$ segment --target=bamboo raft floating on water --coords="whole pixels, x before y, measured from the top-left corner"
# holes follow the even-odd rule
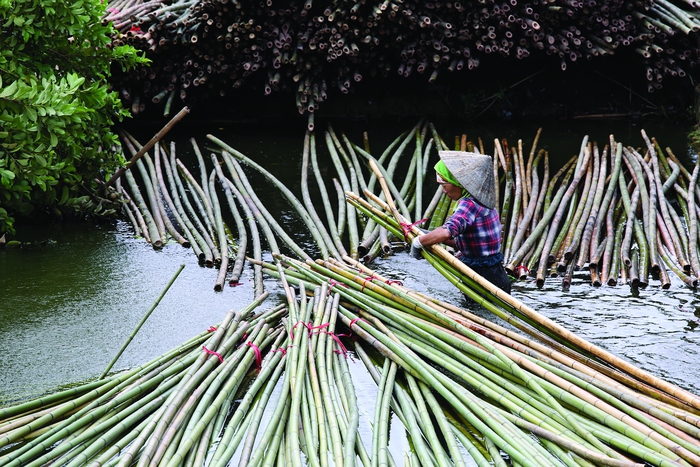
[[[489,150],[480,139],[476,143],[456,137],[454,148],[493,154],[506,269],[516,280],[534,277],[539,288],[549,279],[560,278],[563,289],[568,288],[576,271],[583,270],[594,286],[628,284],[635,289],[647,287],[650,280],[658,280],[662,288],[671,287],[670,273],[694,289],[700,274],[698,255],[698,222],[700,191],[696,183],[698,168],[689,173],[670,148],[662,149],[658,142],[641,131],[645,147],[624,146],[612,136],[602,147],[584,137],[578,152],[551,175],[549,150],[539,147],[540,129],[527,152],[522,141],[495,140]],[[273,253],[279,252],[279,242],[301,259],[310,258],[259,200],[240,167],[241,162],[264,176],[293,207],[316,243],[320,257],[341,259],[345,254],[368,263],[379,255],[392,254],[395,244],[403,244],[405,236],[391,234],[371,216],[359,215],[352,203],[345,205],[343,192],[376,194],[376,175],[367,168],[369,161],[376,161],[406,221],[421,220],[420,227],[432,229],[442,225],[451,210],[451,201],[437,189],[429,200],[423,200],[433,177],[429,175],[437,150],[450,149],[430,123],[421,123],[396,138],[377,159],[370,153],[367,140],[359,146],[329,127],[324,133],[325,149],[336,175],[333,187],[327,186],[319,174],[316,134],[309,130],[303,142],[301,200],[267,170],[221,140],[210,135],[212,168],[203,159],[197,141],[191,141],[199,166],[199,182],[175,155],[175,144],[155,146],[153,163],[148,155],[136,164],[147,183],[140,184],[128,177],[129,189],[119,188],[124,194],[124,208],[138,233],[158,247],[170,237],[190,246],[205,264],[223,269],[215,285],[220,291],[226,281],[226,250],[237,258],[228,282],[236,283],[242,271],[248,239],[241,209],[252,229],[252,218],[259,220],[251,237],[256,245],[254,257],[260,261],[258,226]],[[309,192],[311,168],[322,200],[312,200]],[[223,225],[223,215],[234,218],[236,227]],[[135,155],[137,151],[125,134],[125,143]],[[337,193],[338,202],[331,200],[329,189]],[[147,186],[148,204],[140,191]],[[172,213],[173,222],[169,222],[166,212]]]
[[[209,137],[221,149],[212,160],[216,168],[206,171],[201,157],[199,182],[176,157],[174,145],[154,148],[155,162],[146,154],[141,175],[151,180],[147,194],[151,204],[166,187],[184,223],[208,232],[188,233],[201,249],[202,260],[234,252],[231,230],[222,225],[222,203],[212,198],[224,191],[230,210],[243,208],[254,244],[255,298],[247,308],[226,314],[222,322],[153,361],[54,394],[0,409],[0,465],[138,466],[223,465],[398,465],[388,437],[391,425],[401,422],[412,448],[402,453],[404,465],[595,466],[700,466],[700,398],[618,358],[575,335],[483,280],[443,248],[426,248],[424,255],[437,270],[468,296],[513,327],[509,330],[452,304],[421,294],[377,273],[359,260],[361,239],[371,252],[392,237],[409,238],[422,232],[409,222],[411,212],[447,212],[436,195],[426,209],[411,191],[421,184],[433,146],[445,146],[429,124],[420,124],[395,140],[378,160],[370,159],[371,175],[364,178],[358,155],[370,154],[368,140],[359,148],[329,129],[324,135],[336,168],[348,171],[336,185],[342,206],[346,195],[351,206],[335,212],[327,199],[324,207],[338,234],[352,229],[347,253],[317,221],[320,214],[307,212],[306,227],[318,229],[313,238],[324,243],[322,258],[314,260],[287,235],[257,197],[239,161],[256,167],[300,210],[307,209],[268,172],[216,138]],[[356,355],[376,385],[373,398],[359,397],[348,366]],[[286,302],[256,313],[269,293],[263,290],[262,272],[281,281]],[[308,132],[304,140],[304,162],[318,166],[314,133]],[[393,184],[401,155],[413,154],[402,187]],[[276,263],[262,262],[259,226]],[[165,222],[152,221],[154,238],[167,238]],[[628,184],[620,168],[618,188],[636,190]],[[176,193],[199,198],[178,203]],[[459,147],[470,148],[466,138],[460,138]],[[278,240],[284,243],[289,254],[281,253]],[[222,266],[217,285],[227,272]],[[223,177],[222,162],[231,178]],[[160,181],[164,166],[167,184]],[[134,178],[130,190],[140,189]],[[527,175],[527,164],[518,166]]]
[[[531,337],[504,328],[463,309],[411,290],[349,258],[311,261],[276,255],[276,263],[258,263],[268,274],[281,280],[287,301],[258,313],[268,294],[264,292],[245,309],[230,312],[219,323],[149,363],[11,407],[0,408],[0,465],[130,466],[323,465],[399,465],[388,439],[391,426],[401,422],[412,448],[403,454],[403,465],[440,465],[603,466],[655,466],[700,465],[700,398],[633,367],[605,364],[592,351],[609,360],[615,358],[580,339],[564,345],[563,336],[547,336],[514,314],[508,320]],[[377,388],[360,394],[350,375],[358,376],[357,356]],[[475,299],[492,309],[498,306],[496,296],[473,294]],[[439,258],[435,262],[449,268],[449,263]]]

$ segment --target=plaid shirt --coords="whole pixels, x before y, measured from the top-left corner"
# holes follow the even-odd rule
[[[497,210],[487,208],[475,202],[473,198],[469,197],[460,199],[454,212],[444,225],[454,239],[457,247],[462,254],[468,258],[479,258],[492,255],[500,252],[501,242],[501,224]]]

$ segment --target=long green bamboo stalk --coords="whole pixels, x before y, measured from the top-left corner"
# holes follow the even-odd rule
[[[230,283],[234,285],[238,283],[244,267],[247,244],[247,234],[243,220],[234,200],[234,193],[228,180],[226,179],[220,164],[215,155],[211,153],[211,157],[215,172],[225,196],[231,213],[234,219],[238,236],[237,255],[231,273]]]
[[[244,162],[248,165],[254,168],[263,175],[281,191],[285,197],[296,210],[307,227],[317,244],[321,252],[322,257],[327,258],[329,254],[324,239],[319,233],[321,226],[316,226],[311,218],[294,194],[275,177],[271,173],[249,158],[212,135],[207,135],[208,138],[230,154]]]

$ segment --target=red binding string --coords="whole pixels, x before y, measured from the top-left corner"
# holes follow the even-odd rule
[[[290,340],[293,340],[294,338],[293,332],[296,327],[301,324],[302,325],[306,327],[309,332],[311,332],[311,325],[310,323],[306,323],[302,321],[299,321],[293,326],[289,333]]]
[[[428,219],[424,218],[410,224],[401,222],[400,224],[402,228],[404,236],[404,238],[408,243],[408,233],[411,231],[412,227],[422,223],[426,221]]]
[[[344,283],[335,281],[336,280],[330,279],[330,284],[331,284],[328,290],[327,295],[331,295],[330,294],[334,286],[337,285],[344,286],[342,287],[348,288],[348,285]]]
[[[379,278],[373,275],[364,279],[362,286],[361,292],[362,291],[364,291],[366,284],[369,280],[371,282],[372,279],[377,279]]]
[[[386,282],[385,283],[389,285],[396,284],[400,285],[398,286],[403,286],[403,282],[399,280],[394,280],[388,279],[384,281]]]
[[[230,287],[234,287],[243,285],[243,283],[239,281],[229,281],[229,285]]]
[[[261,351],[257,345],[250,341],[248,341],[246,345],[254,349],[255,354],[256,364],[258,371],[261,367],[262,363],[262,356]]]
[[[347,349],[342,342],[339,337],[339,336],[329,331],[319,331],[319,333],[327,334],[328,335],[333,338],[338,345],[340,349],[341,350],[333,350],[334,353],[341,354],[345,356],[347,355]]]
[[[358,317],[359,318],[355,318],[350,322],[349,326],[350,332],[349,334],[337,334],[338,337],[351,337],[353,336],[352,329],[351,329],[353,325],[357,323],[359,321],[363,321],[367,323],[367,321],[362,318]]]
[[[223,364],[223,357],[218,353],[214,351],[209,350],[206,346],[204,346],[202,347],[205,352],[210,355],[213,355],[217,356],[221,364],[222,362]]]
[[[284,356],[285,355],[287,354],[287,349],[285,348],[279,348],[271,351],[274,353],[275,352],[282,352]]]
[[[210,326],[207,331],[209,332],[213,332],[217,331],[217,327],[215,326]]]

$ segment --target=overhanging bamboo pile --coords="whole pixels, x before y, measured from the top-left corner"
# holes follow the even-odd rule
[[[298,112],[311,113],[333,93],[347,93],[367,76],[379,77],[421,75],[433,83],[441,73],[470,71],[489,58],[523,59],[538,57],[558,63],[563,71],[573,62],[616,54],[624,55],[640,65],[635,72],[643,74],[650,92],[661,87],[665,77],[689,77],[699,59],[700,10],[696,2],[663,0],[627,2],[617,0],[561,1],[428,2],[376,0],[364,2],[336,1],[329,5],[311,0],[296,0],[285,2],[230,2],[226,0],[177,0],[170,2],[135,0],[111,0],[104,20],[113,22],[117,32],[113,40],[115,46],[128,43],[145,52],[154,63],[125,74],[116,70],[112,81],[134,114],[144,110],[147,105],[164,104],[164,114],[169,114],[173,101],[187,104],[225,94],[244,87],[266,95],[280,90],[293,93]]]

